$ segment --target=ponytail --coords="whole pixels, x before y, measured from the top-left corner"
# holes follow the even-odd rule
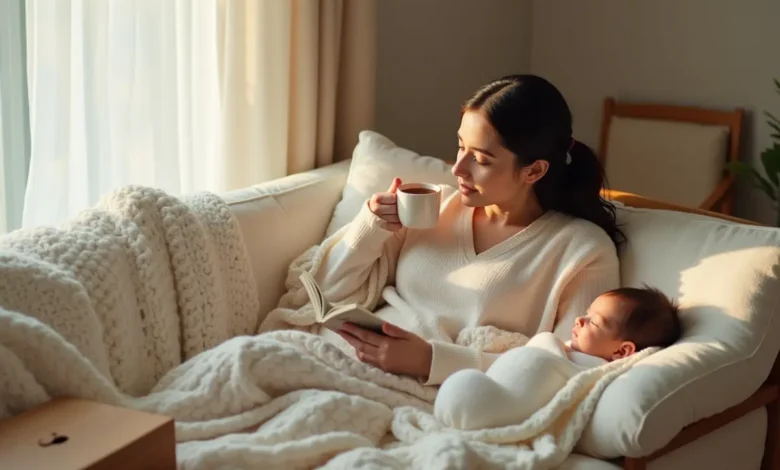
[[[601,190],[607,188],[606,178],[602,164],[591,148],[581,142],[574,140],[568,156],[569,162],[563,167],[562,190],[556,191],[560,197],[552,199],[556,207],[547,208],[576,217],[588,220],[602,228],[610,237],[617,247],[625,240],[625,236],[617,225],[615,206],[601,196]]]

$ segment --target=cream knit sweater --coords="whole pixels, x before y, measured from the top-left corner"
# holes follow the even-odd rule
[[[498,356],[454,343],[463,329],[486,325],[531,336],[539,332],[553,331],[562,339],[568,339],[575,317],[583,314],[593,299],[605,291],[619,286],[619,264],[614,244],[604,231],[593,223],[550,211],[510,238],[479,254],[474,251],[472,224],[474,209],[464,206],[455,188],[445,187],[439,224],[433,229],[390,232],[380,227],[380,220],[365,205],[348,229],[344,237],[327,252],[315,275],[327,298],[345,298],[365,283],[372,266],[384,252],[391,261],[391,271],[388,283],[382,293],[384,302],[375,313],[384,320],[415,333],[433,344],[433,358],[427,384],[438,385],[454,372],[468,368],[486,370]]]

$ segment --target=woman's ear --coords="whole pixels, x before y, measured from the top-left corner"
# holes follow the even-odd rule
[[[522,177],[524,182],[529,184],[533,184],[539,180],[545,175],[549,168],[549,162],[545,160],[540,159],[535,161],[531,164],[523,168]]]
[[[630,341],[625,341],[620,344],[618,348],[613,352],[612,357],[613,360],[624,358],[630,356],[636,352],[636,347],[634,343]]]

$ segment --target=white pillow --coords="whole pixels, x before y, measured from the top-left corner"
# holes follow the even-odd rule
[[[361,207],[372,194],[388,190],[394,177],[399,177],[404,183],[419,182],[457,186],[457,178],[451,174],[451,166],[442,160],[431,156],[422,156],[410,150],[399,147],[388,138],[374,131],[366,130],[360,132],[358,142],[353,152],[348,178],[340,201],[336,207],[326,232],[326,236],[330,236],[340,228],[350,222],[358,213]]]

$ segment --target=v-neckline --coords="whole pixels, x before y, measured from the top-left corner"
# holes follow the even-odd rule
[[[461,222],[462,229],[461,231],[462,243],[461,243],[464,254],[469,261],[492,259],[505,253],[518,245],[527,238],[540,230],[552,216],[553,211],[548,211],[524,228],[507,238],[485,250],[476,254],[474,231],[474,219],[475,209],[472,207],[467,207],[463,214]]]

